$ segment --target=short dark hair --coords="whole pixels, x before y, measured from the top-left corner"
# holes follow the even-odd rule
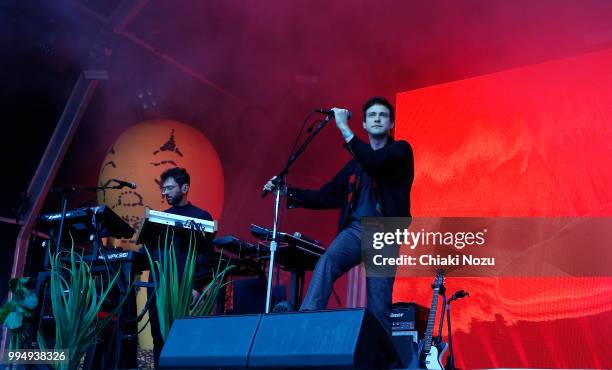
[[[190,176],[185,168],[175,167],[165,170],[160,177],[162,185],[168,178],[173,178],[180,187],[186,184],[190,185]]]
[[[390,120],[391,122],[395,122],[395,113],[394,108],[388,100],[383,97],[377,96],[376,96],[367,100],[363,107],[363,121],[365,121],[365,117],[366,113],[367,110],[374,105],[382,105],[386,107],[390,112]]]

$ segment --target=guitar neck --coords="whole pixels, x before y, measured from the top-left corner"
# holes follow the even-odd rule
[[[439,286],[433,289],[433,294],[431,306],[428,319],[427,328],[425,333],[423,349],[424,352],[427,353],[429,352],[431,347],[434,327],[437,310],[438,297],[440,288]]]

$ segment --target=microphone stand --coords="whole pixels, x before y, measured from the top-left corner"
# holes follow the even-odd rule
[[[447,302],[446,307],[448,333],[449,351],[449,355],[447,358],[445,369],[448,370],[455,370],[454,357],[452,342],[451,314],[450,311],[450,304],[454,301],[469,295],[469,293],[461,290],[454,293],[450,300]]]
[[[73,187],[58,189],[61,193],[62,201],[61,199],[62,205],[60,221],[60,225],[58,231],[55,251],[60,250],[61,248],[61,242],[67,210],[69,196],[77,189]],[[51,251],[49,250],[48,258],[50,258]]]
[[[272,235],[272,239],[270,243],[270,257],[267,286],[265,313],[270,313],[272,293],[273,275],[275,255],[278,247],[278,232],[277,228],[278,224],[278,216],[282,186],[283,186],[290,167],[305,150],[308,145],[321,130],[330,122],[333,117],[332,115],[328,115],[310,134],[296,151],[291,155],[283,169],[277,176],[274,182],[276,188],[275,192],[274,213],[274,221]],[[263,197],[267,196],[268,191],[263,191],[262,196]]]
[[[446,307],[447,305],[447,299],[445,293],[446,289],[443,284],[440,289],[440,290],[439,294],[442,295],[443,301],[439,323],[439,329],[437,337],[435,338],[435,342],[438,344],[442,343],[442,333],[444,321]]]
[[[454,360],[454,356],[452,342],[451,316],[450,315],[450,303],[452,302],[452,298],[446,305],[447,319],[448,336],[449,348],[449,354],[447,358],[447,360],[445,368],[447,370],[453,370],[455,369]]]

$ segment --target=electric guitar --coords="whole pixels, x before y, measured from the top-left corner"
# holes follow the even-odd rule
[[[438,270],[433,285],[432,283],[433,292],[433,296],[426,330],[424,338],[419,344],[418,352],[419,356],[419,368],[424,369],[436,369],[443,370],[442,358],[447,349],[447,344],[443,342],[437,343],[433,343],[433,334],[434,326],[437,310],[438,296],[441,288],[444,282],[444,270]]]

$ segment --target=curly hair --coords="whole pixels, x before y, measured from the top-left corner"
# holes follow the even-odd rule
[[[185,168],[175,167],[166,170],[160,175],[161,183],[165,182],[169,178],[173,178],[179,186],[186,184],[190,185],[190,176]]]

